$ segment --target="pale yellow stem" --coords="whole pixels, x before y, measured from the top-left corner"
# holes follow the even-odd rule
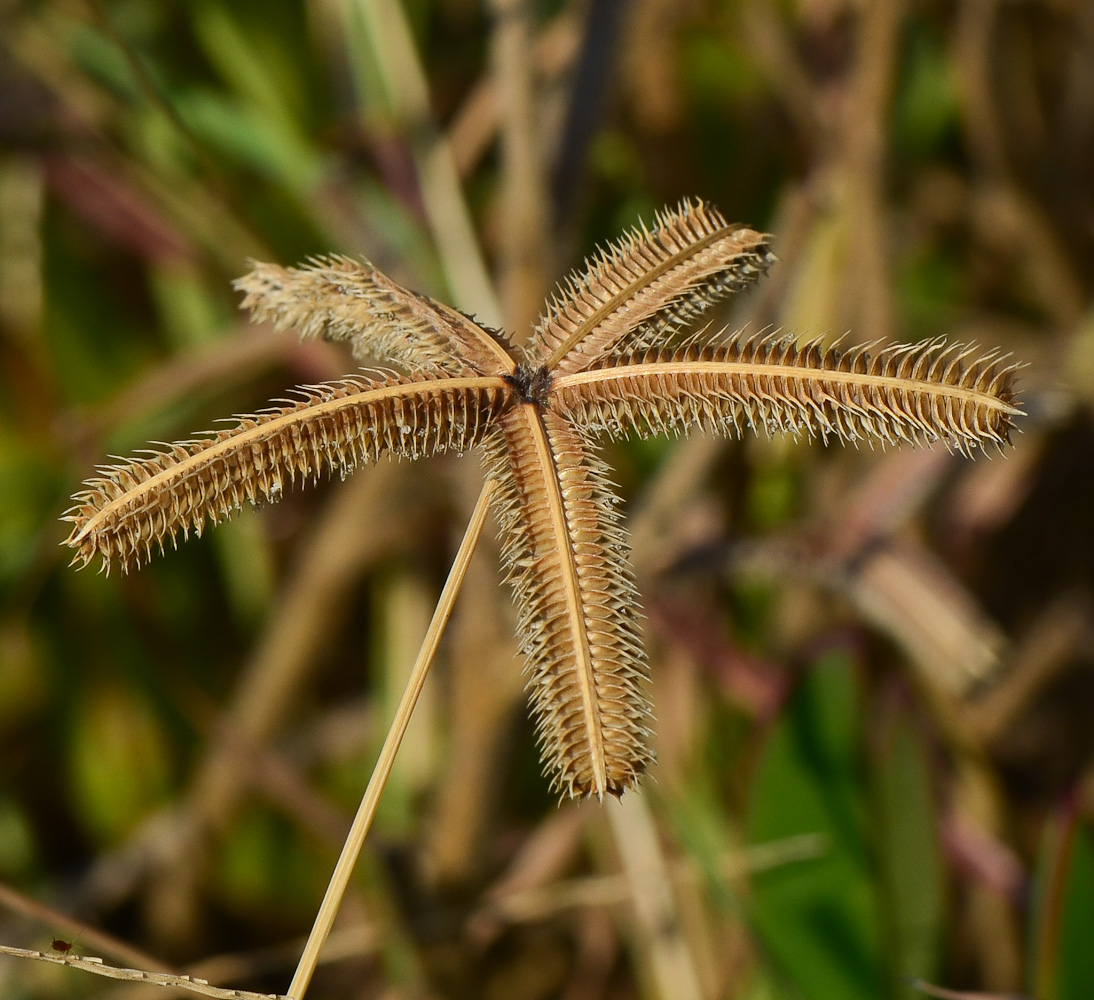
[[[662,1000],[704,1000],[705,996],[692,946],[683,930],[677,903],[673,893],[666,862],[647,800],[640,789],[634,789],[615,802],[606,803],[605,808],[629,886],[634,909],[636,940],[639,955],[648,965],[653,978],[655,995]]]
[[[489,479],[481,492],[451,569],[394,718],[336,866],[288,991],[292,1000],[302,1000],[318,961],[321,948],[330,931],[392,767],[454,603],[484,525],[495,483]]]
[[[456,306],[479,317],[487,326],[501,328],[501,311],[475,231],[448,142],[433,120],[430,105],[428,79],[401,0],[345,0],[348,10],[356,8],[371,44],[371,57],[393,111],[404,129],[411,148],[426,215]]]

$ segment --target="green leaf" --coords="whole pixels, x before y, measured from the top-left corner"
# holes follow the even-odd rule
[[[55,457],[44,450],[37,450],[0,426],[0,586],[5,586],[17,580],[30,569],[41,547],[43,533],[54,529],[53,515],[56,511],[61,493]]]
[[[1094,949],[1091,945],[1094,922],[1094,833],[1087,825],[1079,825],[1071,815],[1049,825],[1039,869],[1039,888],[1032,935],[1036,949],[1036,995],[1047,1000],[1085,1000],[1094,995]]]
[[[937,969],[943,917],[943,877],[932,800],[924,757],[914,731],[905,718],[900,718],[880,756],[876,784],[881,880],[891,968],[898,996],[912,998],[920,995],[901,983],[916,978],[933,981]]]
[[[758,875],[754,883],[753,922],[778,972],[794,981],[802,996],[819,1000],[874,1000],[883,993],[879,953],[877,901],[862,831],[863,793],[859,763],[860,701],[855,679],[846,657],[837,653],[824,659],[811,670],[769,738],[754,784],[748,819],[749,841],[758,843],[801,834],[823,833],[832,847],[826,857]]]
[[[266,919],[274,919],[294,912],[299,903],[309,904],[314,898],[315,887],[322,884],[324,864],[304,850],[290,823],[284,818],[255,806],[242,810],[218,846],[215,859],[216,884],[219,897],[229,910],[243,912],[259,909]]]
[[[197,89],[177,99],[179,112],[202,143],[261,175],[273,178],[300,196],[307,195],[319,180],[322,161],[318,154],[297,131],[283,121],[267,117],[260,109],[243,104],[236,99],[211,90]]]
[[[1094,995],[1094,948],[1092,944],[1094,932],[1094,834],[1089,827],[1083,826],[1076,830],[1072,846],[1069,869],[1064,892],[1058,954],[1056,1000],[1086,1000]]]
[[[893,143],[905,157],[929,156],[941,150],[946,143],[956,139],[960,132],[960,106],[944,42],[935,34],[917,25],[907,32],[901,77],[895,93],[892,121]]]

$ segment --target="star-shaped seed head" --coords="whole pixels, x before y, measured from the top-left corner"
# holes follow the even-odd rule
[[[100,470],[67,512],[76,562],[136,566],[169,542],[228,516],[245,503],[276,501],[287,486],[333,471],[343,475],[386,454],[407,459],[480,446],[494,491],[504,566],[518,606],[518,633],[545,766],[556,789],[568,796],[622,794],[652,763],[647,663],[638,618],[638,599],[617,498],[595,439],[704,429],[734,436],[749,428],[850,441],[941,443],[965,455],[1006,444],[1015,415],[1014,365],[996,353],[942,341],[843,351],[770,333],[747,335],[689,328],[711,306],[759,278],[775,262],[765,235],[727,222],[708,205],[686,201],[595,255],[555,292],[525,349],[450,307],[405,289],[367,264],[336,256],[314,260],[299,269],[259,263],[235,284],[256,321],[349,343],[355,355],[399,369],[375,369],[331,383],[300,388],[293,397],[236,424]]]

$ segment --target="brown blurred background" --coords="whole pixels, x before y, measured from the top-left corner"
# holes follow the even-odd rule
[[[606,452],[626,501],[653,663],[659,763],[643,794],[605,805],[556,804],[540,774],[492,531],[480,548],[310,997],[848,1000],[916,996],[909,980],[1055,1000],[1094,997],[1094,26],[1090,0],[574,0],[198,0],[0,0],[0,943],[37,948],[80,932],[76,950],[132,966],[185,969],[227,986],[283,992],[482,480],[475,456],[376,467],[245,514],[128,576],[68,569],[60,514],[96,463],[260,407],[296,384],[338,377],[355,365],[341,350],[246,326],[229,285],[254,258],[291,264],[328,251],[364,255],[395,278],[523,335],[553,285],[595,248],[679,198],[696,195],[773,236],[780,264],[716,322],[858,341],[942,337],[997,347],[1022,361],[1023,430],[1005,456],[972,462],[935,450],[858,450],[776,438],[631,442]],[[4,998],[141,995],[141,988],[0,958]]]

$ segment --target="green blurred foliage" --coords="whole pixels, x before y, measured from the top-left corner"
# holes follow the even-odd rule
[[[881,922],[865,825],[866,794],[861,749],[861,697],[849,662],[834,655],[814,667],[769,738],[752,787],[747,826],[749,842],[761,843],[806,833],[823,833],[829,849],[823,858],[756,877],[753,918],[776,971],[786,974],[806,998],[875,997],[881,992],[882,971],[878,964]]]
[[[121,688],[107,681],[86,688],[70,735],[69,770],[72,801],[78,820],[93,839],[101,843],[113,843],[132,831],[140,820],[165,800],[170,784],[170,760],[164,732],[150,706],[131,688]]]

